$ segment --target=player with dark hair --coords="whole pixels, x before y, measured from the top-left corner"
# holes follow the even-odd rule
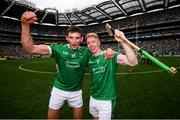
[[[58,71],[56,76],[54,80],[53,86],[49,103],[48,116],[49,119],[54,119],[59,117],[60,111],[65,101],[67,101],[68,105],[73,108],[73,118],[76,119],[81,119],[82,117],[82,108],[83,104],[82,95],[82,82],[84,74],[84,70],[90,56],[91,55],[88,49],[84,47],[81,47],[80,44],[83,40],[83,37],[82,32],[80,28],[75,26],[72,26],[67,29],[66,39],[68,43],[69,44],[61,45],[50,45],[52,46],[45,45],[39,44],[41,45],[35,45],[33,41],[32,37],[30,33],[30,26],[33,22],[37,21],[37,17],[35,13],[30,11],[27,11],[22,14],[21,18],[22,32],[21,36],[21,40],[23,47],[27,52],[32,53],[45,55],[43,54],[51,54],[55,59],[56,63],[58,66]],[[107,54],[107,57],[110,58],[114,55],[112,50],[109,50],[109,54]]]

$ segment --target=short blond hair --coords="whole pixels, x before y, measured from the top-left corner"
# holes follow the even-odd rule
[[[93,33],[88,33],[85,37],[86,40],[91,37],[93,37],[99,40],[99,36],[95,33],[91,32]]]

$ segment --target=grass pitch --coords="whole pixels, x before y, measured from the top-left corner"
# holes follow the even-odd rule
[[[154,65],[140,64],[133,68],[121,66],[118,67],[117,73],[118,99],[117,98],[116,111],[115,118],[124,119],[129,119],[134,118],[138,119],[142,118],[146,119],[161,118],[180,118],[180,76],[179,72],[174,75],[171,75],[166,72],[160,71],[159,72],[160,68]],[[0,118],[12,118],[16,119],[25,118],[47,118],[48,103],[52,86],[52,82],[54,78],[56,72],[54,59],[33,59],[29,60],[14,60],[0,61]],[[85,75],[83,85],[84,111],[83,118],[92,118],[88,110],[89,95],[90,77],[89,75]],[[167,57],[160,59],[162,62],[170,66],[180,67],[180,57]],[[72,111],[66,104],[63,109],[62,113],[61,118],[72,118]],[[23,70],[19,69],[22,68]]]

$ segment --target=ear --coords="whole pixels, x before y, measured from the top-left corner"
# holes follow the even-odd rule
[[[68,37],[66,35],[66,39],[68,42]]]
[[[98,41],[99,47],[101,44],[100,40],[99,39]]]

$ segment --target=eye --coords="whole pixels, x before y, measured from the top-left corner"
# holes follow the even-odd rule
[[[76,39],[81,39],[81,37],[76,37]]]
[[[68,37],[69,39],[73,39],[73,37]]]
[[[95,43],[97,41],[93,40],[92,42]]]

